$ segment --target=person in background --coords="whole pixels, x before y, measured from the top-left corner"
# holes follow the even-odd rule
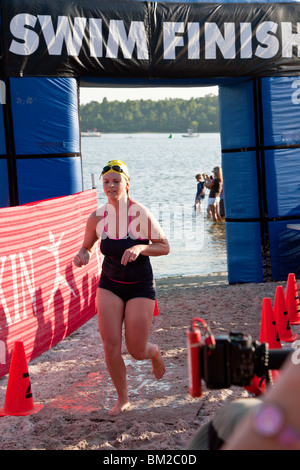
[[[223,186],[223,182],[222,169],[218,166],[213,169],[214,178],[211,181],[210,177],[206,174],[204,175],[205,185],[206,188],[210,189],[208,200],[208,214],[212,216],[214,222],[222,221],[219,210],[220,199],[220,195],[222,191]]]
[[[224,194],[224,187],[223,185],[222,190],[220,196],[220,203],[219,210],[221,218],[225,218],[225,211]]]
[[[195,204],[194,206],[195,210],[200,209],[201,211],[202,202],[205,197],[205,192],[204,179],[202,175],[203,174],[197,174],[195,177],[197,181],[197,190],[195,200]]]
[[[122,329],[125,324],[125,340],[128,353],[137,360],[143,360],[148,359],[152,361],[152,369],[155,377],[160,380],[165,372],[165,364],[161,353],[157,346],[148,342],[155,305],[156,295],[152,269],[149,257],[167,255],[169,251],[169,244],[160,226],[148,209],[132,199],[129,195],[130,180],[127,165],[120,160],[112,160],[105,165],[101,174],[103,181],[103,189],[108,202],[90,215],[87,221],[83,243],[73,262],[78,267],[84,266],[89,262],[94,245],[100,239],[100,250],[104,256],[101,275],[97,291],[97,304],[99,331],[103,342],[107,368],[116,389],[118,397],[117,403],[108,411],[110,415],[117,415],[130,407],[127,387],[126,368],[121,352],[122,340]]]

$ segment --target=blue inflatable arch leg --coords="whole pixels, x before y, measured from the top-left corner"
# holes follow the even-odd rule
[[[1,152],[1,175],[0,200],[1,206],[18,205],[34,201],[72,194],[81,191],[83,187],[82,178],[79,115],[79,101],[78,84],[76,78],[46,78],[11,78],[6,80],[6,103],[2,105],[2,112],[0,116]]]
[[[229,282],[261,282],[275,280],[285,280],[289,272],[294,272],[299,264],[299,251],[300,241],[299,232],[289,229],[288,225],[299,222],[300,214],[300,188],[299,179],[293,176],[300,173],[300,113],[299,100],[300,80],[294,77],[275,77],[250,80],[242,84],[220,87],[220,111],[222,158],[223,169]]]

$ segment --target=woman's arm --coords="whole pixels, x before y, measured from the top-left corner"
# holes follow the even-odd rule
[[[86,224],[84,239],[82,245],[80,249],[74,258],[73,263],[78,267],[85,265],[89,262],[94,245],[98,238],[96,230],[99,219],[94,211],[89,217]]]
[[[121,264],[126,265],[128,262],[135,261],[139,255],[150,256],[160,256],[169,254],[170,248],[167,239],[162,239],[153,241],[148,245],[147,244],[143,245],[139,244],[132,247],[124,251],[121,261]]]
[[[170,251],[170,247],[167,239],[166,238],[163,238],[159,239],[151,240],[151,243],[148,245],[138,245],[141,247],[140,252],[140,254],[142,254],[146,256],[158,256],[167,255]]]
[[[206,173],[204,176],[205,187],[209,189],[211,189],[213,186],[213,182]]]
[[[143,244],[136,245],[126,250],[123,255],[121,262],[122,264],[126,265],[128,261],[133,261],[141,254],[145,256],[160,256],[169,254],[170,248],[169,243],[158,222],[152,214],[147,209],[140,205],[136,205],[135,210],[135,214],[136,216],[132,222],[132,226],[131,230],[133,231],[134,235],[140,238],[149,239],[151,243],[149,244]],[[134,230],[138,228],[140,230]]]

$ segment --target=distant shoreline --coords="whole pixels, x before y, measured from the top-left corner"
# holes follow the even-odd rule
[[[128,134],[162,134],[169,135],[170,133],[171,132],[163,131],[135,131],[137,132],[131,131],[127,132],[123,131],[125,132],[101,132],[101,135],[108,135],[123,134],[121,135]],[[218,131],[205,131],[200,133],[203,135],[208,134],[220,134],[220,132]],[[180,132],[172,132],[173,135],[178,135],[180,136],[183,135],[181,134],[186,132],[186,130],[184,130]]]

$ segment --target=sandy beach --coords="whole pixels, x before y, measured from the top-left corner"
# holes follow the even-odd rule
[[[215,335],[235,330],[250,334],[255,341],[259,339],[263,297],[270,297],[273,305],[277,285],[286,286],[286,282],[259,284],[228,285],[226,272],[202,276],[170,278],[157,280],[157,298],[160,315],[154,318],[150,340],[162,349],[167,371],[161,382],[154,379],[150,361],[137,362],[129,356],[124,345],[123,354],[127,366],[129,395],[132,405],[131,409],[115,417],[108,415],[107,410],[116,402],[116,395],[106,369],[102,344],[98,331],[97,318],[93,318],[86,324],[52,349],[28,364],[34,403],[44,405],[39,412],[23,417],[7,416],[0,418],[0,450],[182,450],[196,430],[211,418],[221,406],[237,398],[251,396],[244,388],[235,386],[229,389],[209,390],[203,384],[203,398],[193,398],[189,395],[187,362],[186,331],[194,317],[201,317],[208,323]],[[8,375],[0,380],[0,408],[4,405]]]

